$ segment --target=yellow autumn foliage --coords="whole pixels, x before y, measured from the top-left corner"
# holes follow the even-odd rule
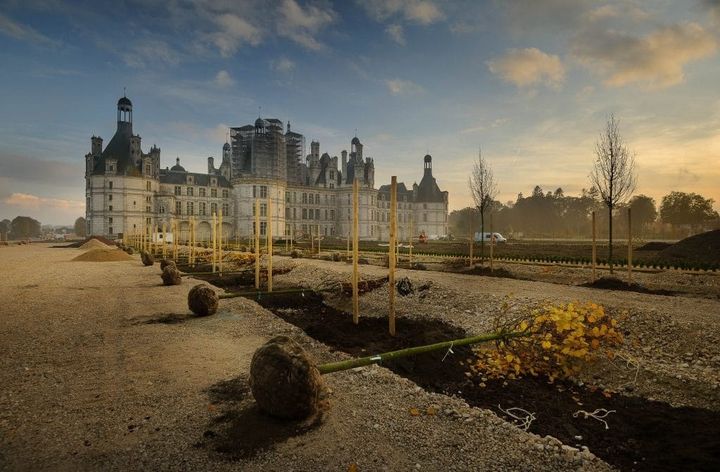
[[[612,356],[614,348],[623,342],[622,334],[617,330],[617,321],[605,313],[603,306],[591,302],[549,305],[539,310],[534,311],[528,316],[514,322],[509,330],[526,332],[526,336],[514,338],[496,343],[495,349],[479,347],[475,349],[476,357],[470,365],[471,373],[486,378],[507,378],[512,379],[527,375],[544,376],[550,381],[574,377],[587,363],[593,361],[600,355]]]

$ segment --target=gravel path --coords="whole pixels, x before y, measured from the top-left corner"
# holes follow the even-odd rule
[[[331,408],[323,424],[304,434],[270,440],[267,449],[249,457],[237,457],[232,450],[272,429],[273,422],[262,419],[253,431],[242,421],[252,415],[253,403],[247,394],[247,372],[253,351],[272,335],[289,334],[303,344],[320,362],[341,357],[245,298],[222,301],[219,314],[205,318],[189,317],[185,298],[194,281],[187,278],[181,286],[161,287],[158,266],[143,268],[138,257],[122,262],[69,262],[83,251],[31,245],[0,248],[5,276],[0,294],[0,470],[346,470],[354,463],[361,470],[609,470],[608,466],[588,452],[565,447],[556,440],[524,433],[485,410],[470,408],[459,399],[428,393],[381,367],[375,366],[327,376]],[[318,280],[325,268],[305,261],[296,276],[306,269],[309,280]],[[379,291],[362,298],[364,310],[378,302]],[[425,411],[430,406],[437,414],[410,415],[411,407]],[[338,263],[326,272],[337,277]]]

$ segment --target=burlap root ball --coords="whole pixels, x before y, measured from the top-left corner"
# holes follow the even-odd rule
[[[170,259],[164,259],[160,261],[160,269],[163,270],[169,265],[176,266],[176,264],[174,260]]]
[[[214,314],[217,311],[219,299],[218,295],[212,289],[206,285],[198,284],[191,289],[188,294],[188,306],[193,313],[200,316],[205,316]]]
[[[250,370],[250,384],[253,395],[260,409],[269,415],[285,419],[305,419],[320,412],[324,388],[321,375],[307,354],[298,343],[285,336],[278,336],[271,339],[254,353]]]
[[[175,266],[167,266],[163,271],[161,275],[162,280],[164,285],[180,285],[182,281],[181,273],[177,269]]]
[[[126,253],[130,255],[133,255],[134,253],[134,249],[131,247],[127,247],[125,250]]]
[[[154,263],[154,256],[148,252],[142,251],[140,255],[141,255],[141,259],[143,264],[146,266],[152,266]]]

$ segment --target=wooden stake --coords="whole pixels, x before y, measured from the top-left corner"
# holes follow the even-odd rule
[[[178,257],[178,240],[179,234],[177,224],[177,222],[174,217],[172,220],[173,248],[173,260],[177,261]]]
[[[628,256],[628,283],[632,283],[632,227],[631,210],[632,209],[628,208]]]
[[[258,289],[260,288],[260,204],[258,198],[255,201],[255,229],[254,233],[255,239],[255,288]]]
[[[469,266],[472,267],[473,265],[473,260],[474,238],[474,227],[472,219],[472,215],[471,214],[470,225],[470,233],[469,254]]]
[[[493,231],[492,218],[492,213],[490,216],[490,272],[492,273],[494,269],[493,259],[494,241],[495,240]]]
[[[591,261],[592,267],[592,281],[596,281],[596,261],[597,257],[596,246],[596,213],[594,210],[592,213],[592,263]]]
[[[219,210],[218,225],[218,231],[217,229],[218,237],[218,265],[220,274],[222,274],[222,262],[223,254],[222,243],[223,239],[222,220],[223,216],[222,209]]]
[[[358,289],[359,277],[358,269],[359,247],[359,238],[358,234],[359,228],[359,187],[357,178],[355,178],[353,182],[353,258],[352,284],[353,300],[353,323],[357,325],[359,322],[359,293]]]
[[[396,331],[395,322],[395,275],[397,243],[397,177],[392,175],[391,180],[390,225],[390,235],[388,261],[389,265],[389,317],[389,332],[391,336],[395,336]]]
[[[191,226],[191,246],[190,250],[192,261],[192,265],[194,266],[196,262],[196,221],[194,216],[190,216]]]
[[[348,231],[347,236],[347,244],[346,257],[348,260],[351,256],[350,247],[351,234],[351,231]]]
[[[321,242],[320,229],[320,225],[317,225],[317,246],[318,256],[320,255],[321,251]]]
[[[313,227],[313,226],[311,223],[309,226],[309,234],[311,242],[311,254],[314,254],[315,251],[314,246]]]
[[[273,224],[272,213],[272,202],[271,197],[268,196],[267,207],[267,218],[268,222],[266,230],[267,238],[267,253],[268,257],[267,268],[267,276],[268,280],[267,285],[267,291],[272,293],[273,275],[273,259],[273,249],[272,228]]]
[[[410,224],[409,245],[409,265],[412,270],[412,260],[413,246],[414,222],[414,218],[411,214]]]
[[[166,222],[163,222],[162,227],[162,257],[165,259],[167,256],[167,248],[166,243],[167,233],[167,229]]]

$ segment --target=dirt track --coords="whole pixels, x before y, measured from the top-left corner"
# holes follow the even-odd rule
[[[341,358],[249,300],[223,301],[219,314],[206,318],[187,317],[186,295],[193,282],[187,279],[181,286],[161,287],[158,267],[144,268],[138,260],[104,263],[70,262],[81,250],[52,249],[34,245],[0,249],[5,277],[0,292],[0,386],[0,470],[345,470],[355,462],[361,470],[605,470],[609,467],[589,453],[561,447],[561,443],[522,432],[485,410],[470,408],[459,399],[430,393],[378,366],[328,376],[331,409],[323,424],[301,436],[257,415],[247,391],[246,375],[252,351],[266,339],[275,334],[292,334],[321,361]],[[438,414],[413,416],[408,409],[432,406]]]

